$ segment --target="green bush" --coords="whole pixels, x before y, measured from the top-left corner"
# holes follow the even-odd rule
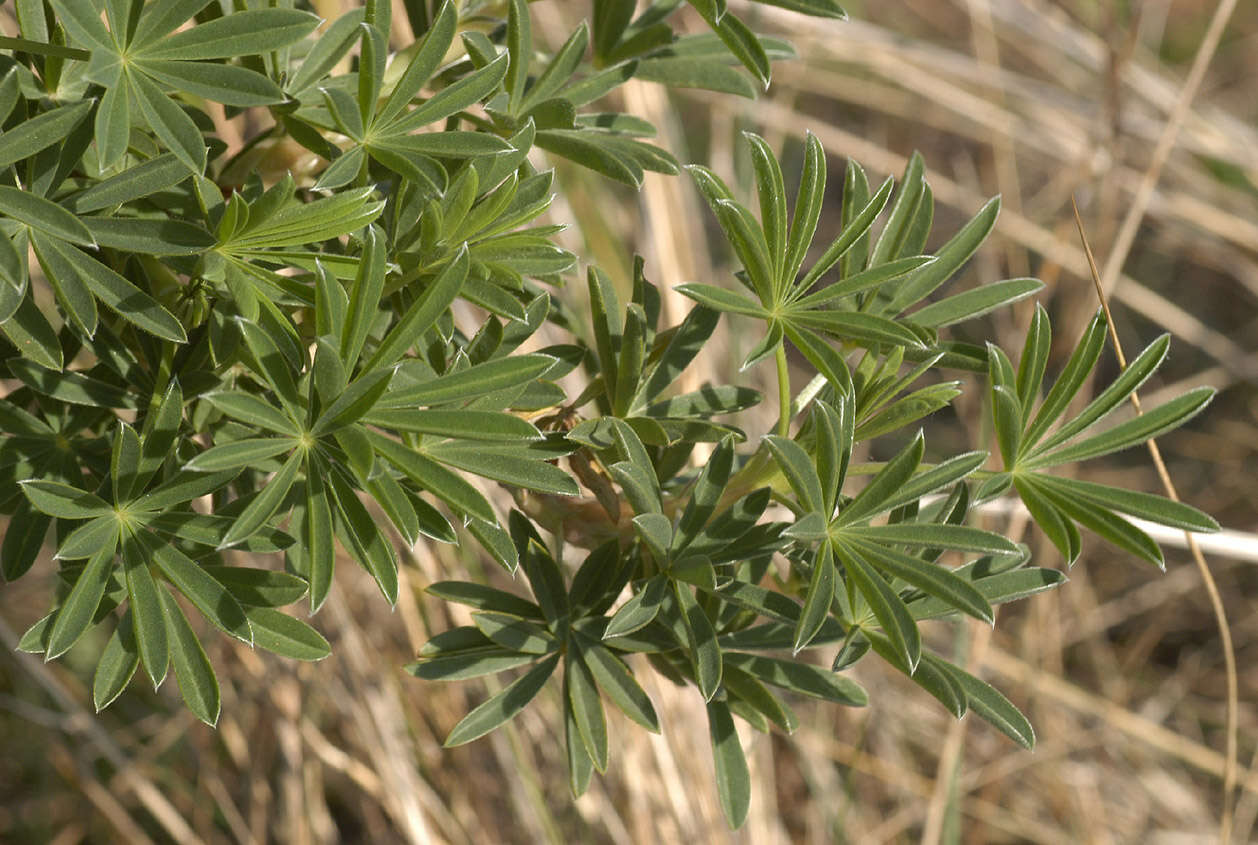
[[[1124,514],[1199,532],[1215,522],[1185,504],[1052,474],[1055,468],[1131,447],[1184,423],[1211,399],[1204,387],[1114,425],[1100,426],[1162,363],[1169,341],[1160,337],[1074,417],[1066,413],[1102,355],[1106,325],[1098,312],[1053,384],[1044,390],[1051,326],[1037,306],[1016,368],[1003,351],[948,339],[948,327],[1037,293],[1039,281],[1015,278],[937,297],[992,229],[1000,203],[994,199],[932,255],[925,254],[934,209],[921,158],[875,189],[854,161],[844,170],[840,230],[814,246],[827,180],[827,157],[808,137],[792,211],[779,162],[761,137],[746,135],[760,214],[752,213],[712,170],[687,167],[741,269],[730,286],[704,280],[677,289],[696,304],[678,325],[661,325],[660,293],[638,260],[630,293],[591,266],[588,314],[563,301],[578,258],[554,243],[559,226],[537,222],[551,205],[552,178],[534,149],[630,185],[679,168],[642,117],[597,109],[630,78],[752,97],[790,45],[754,34],[718,0],[689,0],[712,32],[679,36],[673,27],[681,0],[594,0],[592,19],[551,56],[532,43],[527,2],[405,3],[415,43],[389,56],[390,3],[372,2],[329,23],[284,4],[161,0],[18,0],[19,37],[0,40],[0,311],[2,570],[11,582],[38,562],[50,532],[58,578],[51,612],[26,632],[20,647],[56,659],[97,624],[113,630],[98,658],[92,693],[98,710],[124,692],[138,669],[156,687],[172,667],[186,706],[212,726],[220,712],[219,686],[186,609],[242,642],[304,661],[327,656],[330,645],[307,621],[329,596],[338,547],[369,573],[390,605],[400,590],[393,531],[407,543],[469,543],[528,584],[531,598],[460,580],[431,584],[431,595],[472,607],[475,624],[437,634],[407,669],[421,679],[454,681],[528,667],[459,722],[446,744],[471,742],[518,714],[562,666],[564,726],[573,794],[609,764],[603,698],[649,731],[660,725],[636,674],[649,670],[697,691],[708,712],[720,800],[732,826],[747,814],[750,778],[732,719],[793,731],[792,697],[802,694],[860,707],[867,693],[842,672],[873,650],[959,717],[970,709],[1027,748],[1032,726],[997,690],[923,647],[918,621],[961,612],[992,623],[994,606],[1062,584],[1060,571],[1030,565],[1028,548],[969,524],[975,504],[1013,491],[1069,563],[1079,555],[1080,525],[1127,552],[1161,566],[1160,550]],[[761,327],[743,369],[771,359],[777,367],[776,425],[767,433],[739,428],[762,395],[744,386],[712,384],[681,394],[673,386],[713,334],[723,312]],[[916,425],[958,398],[961,383],[924,377],[958,369],[983,375],[997,453],[929,454]],[[204,106],[211,101],[263,128],[230,156]],[[842,17],[833,0],[776,0],[798,13]],[[517,506],[506,514],[468,475],[510,488]],[[790,384],[789,349],[817,374],[804,386]],[[899,447],[885,464],[859,460],[873,440]],[[283,173],[289,149],[306,151],[318,166]],[[568,342],[521,353],[543,326]]]

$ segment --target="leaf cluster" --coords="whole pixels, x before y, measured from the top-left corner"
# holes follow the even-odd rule
[[[1037,307],[1017,369],[1001,349],[951,339],[948,328],[1037,293],[1039,281],[1017,278],[941,293],[996,224],[997,199],[932,250],[933,199],[921,156],[875,189],[856,162],[846,163],[837,231],[821,238],[828,158],[809,135],[793,204],[776,154],[760,136],[745,136],[754,172],[754,208],[710,169],[687,167],[739,269],[729,284],[699,279],[677,288],[696,305],[671,326],[641,258],[625,286],[592,265],[576,283],[577,257],[557,243],[549,160],[637,187],[645,172],[681,169],[642,117],[613,110],[607,95],[630,79],[753,97],[790,45],[755,33],[719,0],[592,0],[590,20],[551,53],[533,42],[528,2],[403,3],[415,43],[397,44],[391,3],[376,0],[328,22],[290,3],[215,3],[208,0],[18,0],[18,32],[0,58],[0,513],[7,517],[0,571],[11,582],[39,565],[57,575],[49,611],[22,636],[21,648],[54,659],[99,642],[92,696],[98,710],[121,696],[137,674],[157,688],[173,670],[184,703],[211,726],[221,713],[219,685],[202,643],[209,628],[291,659],[321,660],[331,648],[312,622],[332,593],[338,560],[362,568],[391,606],[405,587],[396,544],[440,543],[473,546],[529,587],[531,598],[475,581],[430,584],[432,597],[471,607],[472,624],[437,634],[406,669],[422,680],[461,681],[507,671],[511,678],[454,726],[446,744],[470,743],[514,717],[559,673],[570,785],[577,796],[610,764],[606,702],[650,732],[661,726],[640,679],[646,671],[697,691],[708,715],[719,798],[731,825],[741,825],[750,802],[748,768],[733,720],[791,733],[799,695],[860,707],[869,697],[847,670],[873,651],[960,717],[971,709],[1026,748],[1033,729],[1002,693],[924,646],[920,621],[963,614],[991,623],[997,606],[1062,584],[1058,569],[1030,564],[1028,548],[973,524],[975,503],[1014,493],[1069,563],[1080,555],[1082,526],[1122,550],[1161,565],[1161,551],[1126,515],[1202,532],[1218,526],[1191,506],[1056,474],[1057,468],[1133,446],[1181,425],[1210,401],[1207,388],[1103,427],[1164,360],[1169,341],[1160,337],[1074,416],[1063,420],[1102,357],[1106,327],[1098,314],[1048,391],[1049,315]],[[678,388],[724,319],[756,327],[742,370],[775,360],[777,420],[771,431],[747,430],[762,393],[740,383]],[[916,426],[960,396],[959,370],[986,381],[999,470],[984,451],[934,455]],[[235,150],[216,134],[222,118],[249,111],[260,131]],[[843,17],[832,0],[771,0],[808,16]],[[689,6],[708,25],[705,33],[678,33],[676,16]],[[788,354],[806,361],[812,379],[794,386]],[[861,458],[887,439],[896,455],[882,464]]]

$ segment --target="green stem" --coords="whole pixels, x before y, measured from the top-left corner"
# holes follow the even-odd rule
[[[779,343],[776,352],[776,357],[780,415],[776,432],[779,436],[788,437],[791,417],[791,396],[789,371],[785,343]]]

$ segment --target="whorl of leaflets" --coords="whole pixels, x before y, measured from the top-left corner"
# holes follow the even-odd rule
[[[711,169],[687,167],[739,269],[728,279],[700,279],[677,288],[697,304],[674,326],[662,320],[661,295],[638,258],[630,281],[589,266],[583,286],[548,214],[555,184],[544,159],[638,187],[646,171],[679,172],[642,117],[616,111],[607,95],[631,79],[754,97],[791,46],[755,33],[720,0],[689,0],[709,32],[677,33],[677,1],[591,0],[591,18],[551,53],[532,39],[528,2],[507,0],[499,22],[460,17],[460,3],[404,3],[408,27],[392,27],[392,3],[376,0],[327,22],[294,8],[237,8],[204,0],[18,0],[18,31],[0,58],[0,469],[0,573],[11,582],[35,567],[57,575],[50,610],[24,633],[19,647],[52,659],[96,647],[92,700],[102,710],[139,676],[158,688],[172,670],[186,707],[211,726],[221,713],[218,679],[201,643],[212,627],[248,646],[315,662],[331,649],[311,622],[334,590],[336,561],[353,560],[391,605],[404,587],[395,543],[462,543],[519,576],[515,591],[453,579],[428,586],[431,596],[471,607],[471,624],[436,634],[407,669],[421,679],[457,681],[506,671],[506,681],[451,729],[448,746],[475,741],[521,712],[561,668],[561,716],[573,795],[610,764],[605,702],[650,732],[661,729],[641,672],[692,686],[709,719],[719,800],[732,827],[746,818],[751,786],[735,718],[761,731],[798,727],[790,705],[800,695],[861,707],[869,697],[845,671],[873,651],[960,717],[971,709],[1026,748],[1033,729],[999,691],[924,647],[918,621],[961,613],[991,623],[995,606],[1062,584],[1058,569],[1031,565],[1027,548],[968,524],[974,503],[1015,494],[1069,563],[1079,556],[1081,526],[1131,555],[1162,565],[1160,549],[1127,516],[1197,532],[1218,527],[1191,506],[1080,480],[1058,468],[1130,447],[1182,425],[1210,401],[1205,387],[1113,424],[1109,420],[1166,357],[1168,339],[1157,339],[1073,418],[1062,419],[1101,358],[1106,332],[1098,314],[1046,392],[1050,321],[1037,307],[1017,368],[1003,351],[950,339],[948,328],[1037,293],[1036,279],[1001,280],[944,292],[996,223],[995,199],[931,254],[933,200],[921,156],[877,188],[849,161],[836,223],[823,222],[828,159],[809,134],[793,205],[774,150],[748,133],[757,202],[753,210]],[[762,393],[739,383],[677,388],[725,317],[756,333],[741,368],[776,362],[776,422],[770,432],[745,430]],[[964,369],[986,378],[998,470],[983,451],[937,456],[917,427],[960,395],[962,382],[925,376]],[[210,113],[268,127],[230,151]],[[773,5],[826,19],[845,16],[832,0],[772,0]],[[900,447],[886,463],[861,462],[856,445],[891,435]],[[790,351],[816,371],[808,385],[791,384]]]

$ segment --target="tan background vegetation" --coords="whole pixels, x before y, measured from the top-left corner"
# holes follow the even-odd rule
[[[426,583],[460,575],[507,580],[452,547],[418,547],[410,555],[398,608],[387,613],[369,579],[347,565],[317,624],[333,643],[334,656],[316,666],[295,665],[213,635],[206,640],[223,684],[223,716],[215,732],[181,709],[171,683],[154,695],[138,683],[100,717],[91,713],[88,681],[99,642],[82,645],[54,665],[13,651],[17,635],[41,615],[53,574],[46,560],[21,582],[0,589],[0,842],[360,842],[1037,842],[1191,843],[1215,841],[1222,805],[1226,687],[1218,632],[1198,573],[1182,548],[1169,547],[1163,575],[1088,537],[1083,554],[1064,589],[1000,611],[995,633],[970,624],[934,623],[927,632],[933,647],[960,657],[1027,711],[1040,737],[1035,753],[1023,753],[979,720],[954,722],[935,702],[873,658],[851,671],[871,691],[871,707],[857,711],[799,701],[801,728],[794,737],[745,734],[756,795],[745,830],[729,833],[716,802],[703,712],[697,692],[649,682],[665,731],[653,737],[613,715],[613,769],[574,804],[567,791],[556,685],[503,732],[454,751],[439,747],[450,727],[487,692],[481,681],[447,686],[413,680],[400,670],[430,634],[467,621],[461,611],[423,596]],[[1074,194],[1102,266],[1134,202],[1217,5],[1206,1],[902,0],[848,3],[852,22],[819,22],[730,0],[758,30],[788,34],[802,58],[776,67],[772,91],[756,102],[631,84],[622,105],[658,124],[665,146],[747,184],[736,131],[753,128],[786,152],[788,174],[805,128],[817,134],[830,154],[830,206],[820,231],[835,229],[844,158],[855,157],[877,178],[899,171],[914,148],[925,154],[937,205],[935,245],[994,192],[1005,198],[997,233],[957,280],[958,287],[1024,274],[1044,278],[1061,361],[1097,303],[1069,211]],[[1117,328],[1130,352],[1167,330],[1176,335],[1171,359],[1145,393],[1146,404],[1204,382],[1221,390],[1210,410],[1161,445],[1183,497],[1241,533],[1258,530],[1258,392],[1258,3],[1240,2],[1186,113],[1112,294]],[[640,195],[566,167],[554,218],[574,222],[569,246],[624,278],[634,249],[647,256],[649,277],[661,286],[728,279],[729,257],[709,251],[705,215],[686,179],[651,176]],[[1239,777],[1233,841],[1252,841],[1257,817],[1258,557],[1242,537],[1209,557],[1232,627],[1239,672]],[[948,447],[982,443],[979,400],[930,422],[928,440]],[[535,36],[557,46],[589,4],[548,0],[534,4]],[[1146,453],[1133,449],[1090,477],[1154,492],[1161,490]],[[725,329],[693,378],[757,380],[732,372],[750,340]],[[1041,565],[1062,565],[1052,546],[1017,513],[989,518],[1032,546]],[[987,324],[1006,349],[1017,351],[1031,307],[1027,302]]]

